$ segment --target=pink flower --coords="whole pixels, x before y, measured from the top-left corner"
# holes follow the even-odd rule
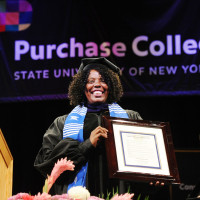
[[[34,200],[51,200],[51,195],[50,195],[46,193],[41,193],[43,194],[38,193],[38,194],[34,196]]]
[[[64,194],[60,195],[55,195],[51,197],[51,200],[70,200],[69,196],[67,195],[69,194]]]
[[[28,195],[29,194],[23,196],[23,200],[34,200],[34,196]]]
[[[8,198],[8,200],[33,200],[34,197],[30,195],[27,193],[19,193],[13,196]]]
[[[94,196],[92,196],[87,199],[89,200],[104,200],[104,199]]]
[[[49,193],[50,190],[52,186],[55,182],[56,180],[64,171],[69,170],[73,171],[75,166],[73,165],[73,161],[67,160],[67,157],[63,158],[65,159],[62,158],[55,163],[55,164],[50,176],[49,175],[46,182],[45,180],[45,185],[43,191],[44,192]]]
[[[119,194],[114,195],[111,199],[112,200],[132,200],[132,198],[134,195],[135,194],[124,193],[126,194],[117,195]]]

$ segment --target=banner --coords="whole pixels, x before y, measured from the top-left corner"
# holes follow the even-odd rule
[[[57,1],[41,0],[0,0],[0,102],[36,100],[55,99],[67,98],[67,94],[68,86],[74,74],[76,74],[82,58],[87,57],[105,57],[121,68],[122,74],[122,80],[125,96],[194,95],[200,95],[200,81],[199,77],[200,73],[200,23],[199,19],[200,15],[200,1],[196,0],[189,1],[185,0],[165,1],[148,1],[133,3],[126,3],[90,1],[79,1],[61,0]]]

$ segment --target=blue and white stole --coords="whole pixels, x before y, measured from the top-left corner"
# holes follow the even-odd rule
[[[84,140],[83,135],[83,131],[84,121],[87,111],[87,107],[78,105],[79,106],[76,106],[66,118],[63,130],[63,139],[67,138],[71,138],[80,141],[78,142],[83,142]],[[77,186],[81,186],[85,187],[86,185],[86,178],[88,162],[86,165],[82,167],[75,178],[74,182],[68,185],[68,190],[72,187]],[[120,107],[117,103],[113,103],[108,105],[110,116],[112,117],[129,118],[128,115],[125,110]]]

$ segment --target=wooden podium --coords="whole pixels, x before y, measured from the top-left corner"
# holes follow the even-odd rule
[[[13,158],[9,149],[6,142],[2,132],[0,128],[0,200],[7,200],[8,198],[12,196],[12,190],[13,172]]]

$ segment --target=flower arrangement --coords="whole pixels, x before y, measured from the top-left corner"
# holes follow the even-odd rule
[[[68,170],[73,171],[75,166],[73,165],[73,161],[67,160],[67,158],[61,158],[61,159],[57,161],[57,164],[56,162],[50,176],[47,175],[47,179],[45,180],[45,184],[43,188],[43,193],[46,192],[44,193],[49,193],[50,190],[52,186],[55,182],[58,177],[65,171]]]
[[[55,163],[54,167],[50,175],[51,176],[47,175],[47,179],[45,180],[45,184],[44,184],[42,193],[38,193],[37,195],[33,195],[26,193],[19,193],[13,196],[8,198],[8,200],[105,200],[105,199],[98,197],[94,196],[90,196],[90,194],[88,190],[84,187],[81,186],[71,187],[67,194],[57,195],[52,196],[48,194],[52,186],[55,182],[56,180],[64,171],[69,170],[73,171],[75,166],[74,167],[73,161],[67,160],[67,158],[62,158]],[[113,193],[113,197],[110,200],[132,200],[133,194],[126,193],[121,195],[117,194],[118,193]],[[109,196],[108,198],[107,196],[106,200],[109,200]],[[138,200],[141,199],[139,195]],[[148,200],[148,198],[145,198],[145,200]]]

